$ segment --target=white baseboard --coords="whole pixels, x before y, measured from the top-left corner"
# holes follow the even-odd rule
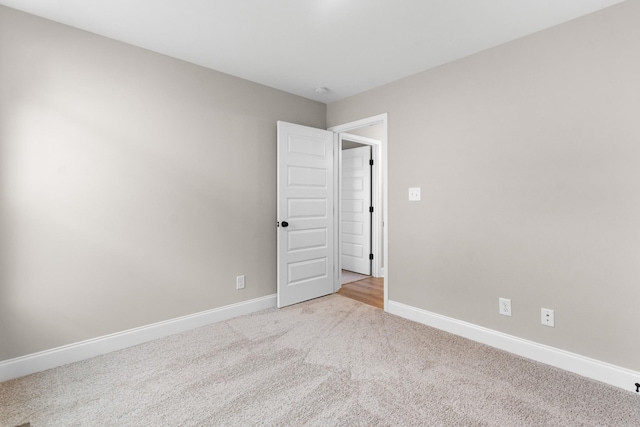
[[[226,306],[169,320],[108,335],[52,349],[0,362],[0,382],[20,377],[93,357],[160,338],[211,324],[276,306],[276,294]]]
[[[636,383],[640,383],[640,372],[634,371],[576,354],[509,335],[452,318],[433,313],[394,301],[388,301],[387,311],[392,314],[481,343],[583,376],[588,378],[612,385],[636,393]]]

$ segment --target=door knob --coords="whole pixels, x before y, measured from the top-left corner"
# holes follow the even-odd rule
[[[282,221],[281,224],[281,226],[285,228],[288,227],[289,223],[286,221]]]

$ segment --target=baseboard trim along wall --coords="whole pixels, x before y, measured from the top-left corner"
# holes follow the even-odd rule
[[[108,335],[40,352],[0,362],[0,382],[20,377],[104,354],[153,340],[193,329],[276,306],[276,294],[263,297],[173,319]]]
[[[395,315],[478,342],[530,359],[565,370],[588,378],[612,385],[636,393],[636,383],[640,382],[640,372],[634,371],[569,352],[516,337],[469,323],[430,312],[397,302],[388,300],[388,312]]]

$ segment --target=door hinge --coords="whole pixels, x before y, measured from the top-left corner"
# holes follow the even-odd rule
[[[369,165],[372,166],[374,165],[374,160],[372,159],[369,160]]]
[[[372,260],[374,259],[374,255],[373,254],[369,254],[369,259]]]
[[[374,211],[374,207],[372,206],[370,206],[369,211],[371,213],[375,212]]]

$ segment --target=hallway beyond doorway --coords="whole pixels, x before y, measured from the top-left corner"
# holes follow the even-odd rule
[[[384,278],[376,278],[369,276],[357,275],[363,277],[358,280],[343,284],[341,288],[337,293],[341,295],[364,303],[382,309],[384,308]],[[343,270],[341,275],[348,277],[358,274]]]

